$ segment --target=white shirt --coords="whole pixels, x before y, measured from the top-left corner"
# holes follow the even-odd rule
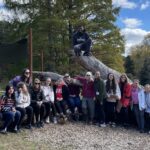
[[[15,92],[16,102],[16,107],[18,107],[25,108],[29,106],[31,102],[30,95],[29,94],[25,94],[21,92],[22,93]]]
[[[54,101],[54,94],[53,87],[49,86],[42,86],[42,88],[44,95],[45,98],[44,99],[45,102],[49,102],[49,101],[53,103]]]

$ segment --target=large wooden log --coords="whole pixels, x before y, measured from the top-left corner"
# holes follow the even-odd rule
[[[112,73],[114,74],[116,79],[120,79],[119,78],[121,74],[117,71],[110,68],[104,64],[99,60],[97,59],[93,56],[82,56],[78,57],[73,58],[76,59],[77,62],[86,69],[94,73],[97,71],[100,71],[101,75],[102,78],[105,79],[107,78],[108,73]]]
[[[102,78],[105,79],[107,78],[108,73],[112,73],[114,74],[116,79],[119,80],[119,78],[121,74],[120,72],[119,74],[119,72],[115,70],[110,68],[104,64],[99,60],[93,56],[82,56],[78,57],[73,55],[71,55],[72,59],[73,59],[78,62],[78,64],[82,66],[89,71],[91,71],[93,73],[97,72],[95,71],[100,71],[101,75]],[[59,80],[57,79],[64,77],[61,75],[56,73],[50,72],[39,72],[35,71],[33,72],[37,77],[37,75],[40,76],[48,76],[52,78],[54,80]],[[131,82],[130,79],[129,81]]]

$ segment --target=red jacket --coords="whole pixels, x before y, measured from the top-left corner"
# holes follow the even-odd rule
[[[123,107],[128,107],[130,103],[131,93],[131,85],[128,83],[124,85],[123,91],[123,95],[121,96],[121,100],[120,100]]]

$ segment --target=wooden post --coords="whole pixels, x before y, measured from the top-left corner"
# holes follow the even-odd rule
[[[32,42],[32,28],[30,28],[29,31],[29,67],[31,74],[31,80],[32,80],[33,66],[33,55]]]
[[[41,50],[41,70],[43,73],[44,69],[44,57],[43,50]]]

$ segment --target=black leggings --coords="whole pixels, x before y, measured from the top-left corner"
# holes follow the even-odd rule
[[[27,125],[31,125],[33,114],[33,108],[30,106],[25,107],[27,108],[16,107],[16,111],[17,109],[21,114],[21,116],[18,126],[20,126],[25,116],[26,113],[27,115]]]
[[[100,104],[100,102],[99,101],[95,101],[95,118],[97,122],[98,120],[98,123],[105,123],[105,115],[104,108],[104,104]]]
[[[61,113],[66,114],[66,106],[67,108],[66,103],[64,100],[60,100],[62,101],[57,101],[55,102],[58,113],[63,114]]]
[[[45,105],[43,104],[39,105],[38,103],[31,103],[31,105],[33,109],[36,119],[36,123],[39,122],[39,116],[40,118],[40,122],[43,122],[44,118],[45,109]]]
[[[45,107],[45,112],[44,119],[45,119],[49,116],[50,116],[51,103],[49,102],[44,102],[43,104]]]
[[[109,122],[115,122],[115,110],[116,102],[108,102],[107,100],[106,105],[106,120],[107,124]]]

